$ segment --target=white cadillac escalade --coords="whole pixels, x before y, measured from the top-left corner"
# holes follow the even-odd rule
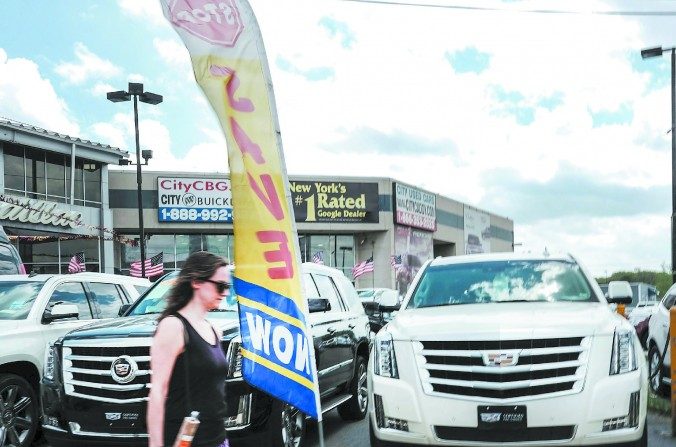
[[[425,264],[414,280],[397,316],[376,335],[368,369],[369,410],[372,447],[411,445],[594,445],[647,446],[646,414],[648,382],[647,365],[633,326],[609,309],[608,302],[626,302],[629,297],[612,293],[607,301],[592,276],[571,256],[562,257],[519,255],[509,253],[438,258]]]

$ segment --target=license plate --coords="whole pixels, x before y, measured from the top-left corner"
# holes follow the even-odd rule
[[[478,428],[483,429],[521,429],[527,427],[527,415],[526,406],[478,406]]]

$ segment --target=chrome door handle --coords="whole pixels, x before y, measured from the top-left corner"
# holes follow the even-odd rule
[[[336,328],[334,327],[330,327],[328,328],[327,329],[327,333],[332,334],[336,332]]]

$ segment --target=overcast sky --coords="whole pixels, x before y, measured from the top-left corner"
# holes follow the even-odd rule
[[[289,174],[356,176],[389,176],[515,220],[516,251],[572,252],[597,275],[623,270],[670,268],[671,163],[669,57],[642,61],[640,48],[676,45],[676,1],[571,1],[407,0],[412,3],[493,8],[498,11],[366,3],[342,0],[251,0],[263,35],[271,69],[287,165]],[[153,149],[152,169],[227,172],[225,141],[214,116],[193,78],[187,51],[164,18],[157,0],[123,0],[36,2],[29,8],[24,0],[3,0],[0,22],[0,116],[126,149],[133,149],[133,117],[130,103],[113,104],[105,100],[106,91],[125,89],[128,81],[144,82],[146,89],[164,95],[165,101],[159,106],[140,105],[141,148]],[[544,9],[574,14],[523,12]]]

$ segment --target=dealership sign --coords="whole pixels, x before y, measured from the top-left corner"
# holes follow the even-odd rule
[[[16,198],[8,196],[3,196],[3,200],[0,204],[0,220],[7,220],[28,223],[51,225],[75,228],[81,225],[82,214],[74,211],[66,211],[59,208],[56,203],[42,201],[34,199],[22,198]]]
[[[395,211],[394,215],[395,223],[408,226],[432,231],[436,231],[436,196],[431,193],[399,183],[394,183]]]
[[[296,222],[358,222],[379,223],[378,190],[378,183],[356,183],[325,181],[289,181]]]
[[[159,177],[158,182],[158,217],[160,222],[197,222],[207,223],[211,222],[232,223],[232,198],[230,180],[219,178],[189,178]]]

